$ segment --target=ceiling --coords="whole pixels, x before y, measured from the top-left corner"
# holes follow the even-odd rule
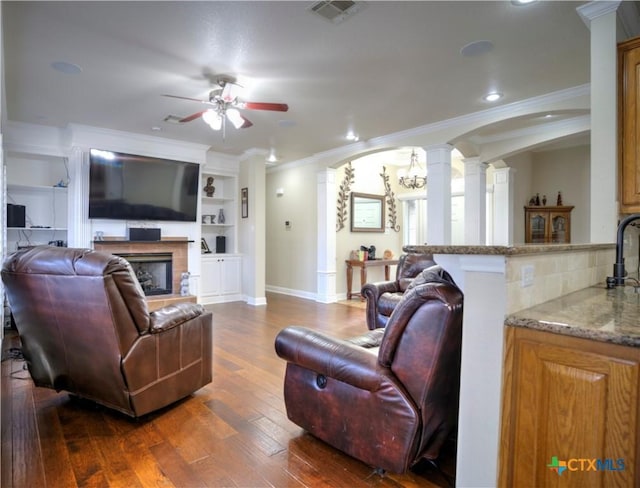
[[[349,144],[344,135],[351,128],[363,141],[489,108],[482,96],[493,89],[505,95],[495,106],[589,83],[589,31],[575,10],[582,2],[549,1],[516,7],[512,2],[458,1],[368,1],[341,22],[334,23],[311,11],[312,1],[204,2],[108,2],[2,1],[4,61],[4,120],[63,127],[70,122],[205,144],[219,152],[238,156],[250,150],[274,150],[280,162],[290,162]],[[212,130],[200,119],[181,124],[163,121],[170,114],[181,118],[203,109],[200,103],[164,97],[163,93],[206,100],[219,75],[233,76],[243,87],[242,100],[288,103],[289,112],[242,111],[255,125],[244,130],[227,127],[226,136]],[[474,56],[462,56],[461,47],[478,40],[490,40],[494,49]],[[54,62],[72,63],[82,69],[79,73],[64,73],[51,68]],[[515,125],[507,123],[500,130],[513,130]]]

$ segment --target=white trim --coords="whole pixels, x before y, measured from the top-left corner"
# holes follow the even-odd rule
[[[591,21],[602,16],[616,11],[621,2],[619,1],[608,0],[604,1],[593,1],[575,8],[580,17],[589,29],[591,25]]]

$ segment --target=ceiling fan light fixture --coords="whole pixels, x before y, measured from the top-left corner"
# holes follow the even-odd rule
[[[244,124],[245,120],[240,114],[238,110],[233,108],[228,108],[226,112],[227,117],[232,124],[233,124],[236,129],[240,129]]]
[[[222,128],[222,118],[220,114],[216,111],[212,109],[208,109],[202,114],[202,118],[213,130],[218,131]]]

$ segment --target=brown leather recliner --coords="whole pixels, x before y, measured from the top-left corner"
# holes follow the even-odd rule
[[[140,416],[175,402],[212,381],[212,315],[195,303],[180,303],[149,313],[143,292],[128,262],[123,258],[92,250],[41,246],[11,254],[4,262],[2,276],[30,374],[36,386],[63,390],[135,417]]]
[[[276,353],[287,362],[284,384],[284,398],[289,419],[313,435],[342,451],[378,469],[402,473],[422,459],[435,462],[443,444],[455,428],[457,421],[460,372],[463,295],[456,285],[431,270],[425,270],[404,295],[384,329],[379,328],[349,340],[341,340],[301,326],[287,326],[275,338]]]
[[[412,281],[422,270],[436,264],[431,254],[413,253],[408,253],[400,256],[396,271],[396,280],[371,283],[365,284],[362,289],[361,294],[367,299],[366,310],[366,319],[368,328],[372,330],[376,328],[385,327],[394,309],[401,299],[408,286]]]

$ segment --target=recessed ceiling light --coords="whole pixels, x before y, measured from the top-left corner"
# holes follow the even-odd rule
[[[491,51],[494,46],[492,42],[487,40],[478,40],[470,43],[462,47],[460,51],[461,54],[466,57],[472,57],[481,55]]]
[[[55,70],[65,74],[78,74],[82,72],[82,68],[75,64],[63,61],[56,61],[51,64],[51,67]]]
[[[152,131],[156,131],[157,132],[162,131],[162,128],[158,126],[152,126],[151,129]]]
[[[345,138],[350,141],[357,141],[359,140],[359,136],[351,130],[349,130],[346,135]]]
[[[516,6],[522,6],[530,4],[535,2],[537,0],[511,0],[511,3]]]
[[[491,92],[484,96],[483,99],[484,101],[491,102],[497,101],[503,97],[503,94],[498,92]]]

